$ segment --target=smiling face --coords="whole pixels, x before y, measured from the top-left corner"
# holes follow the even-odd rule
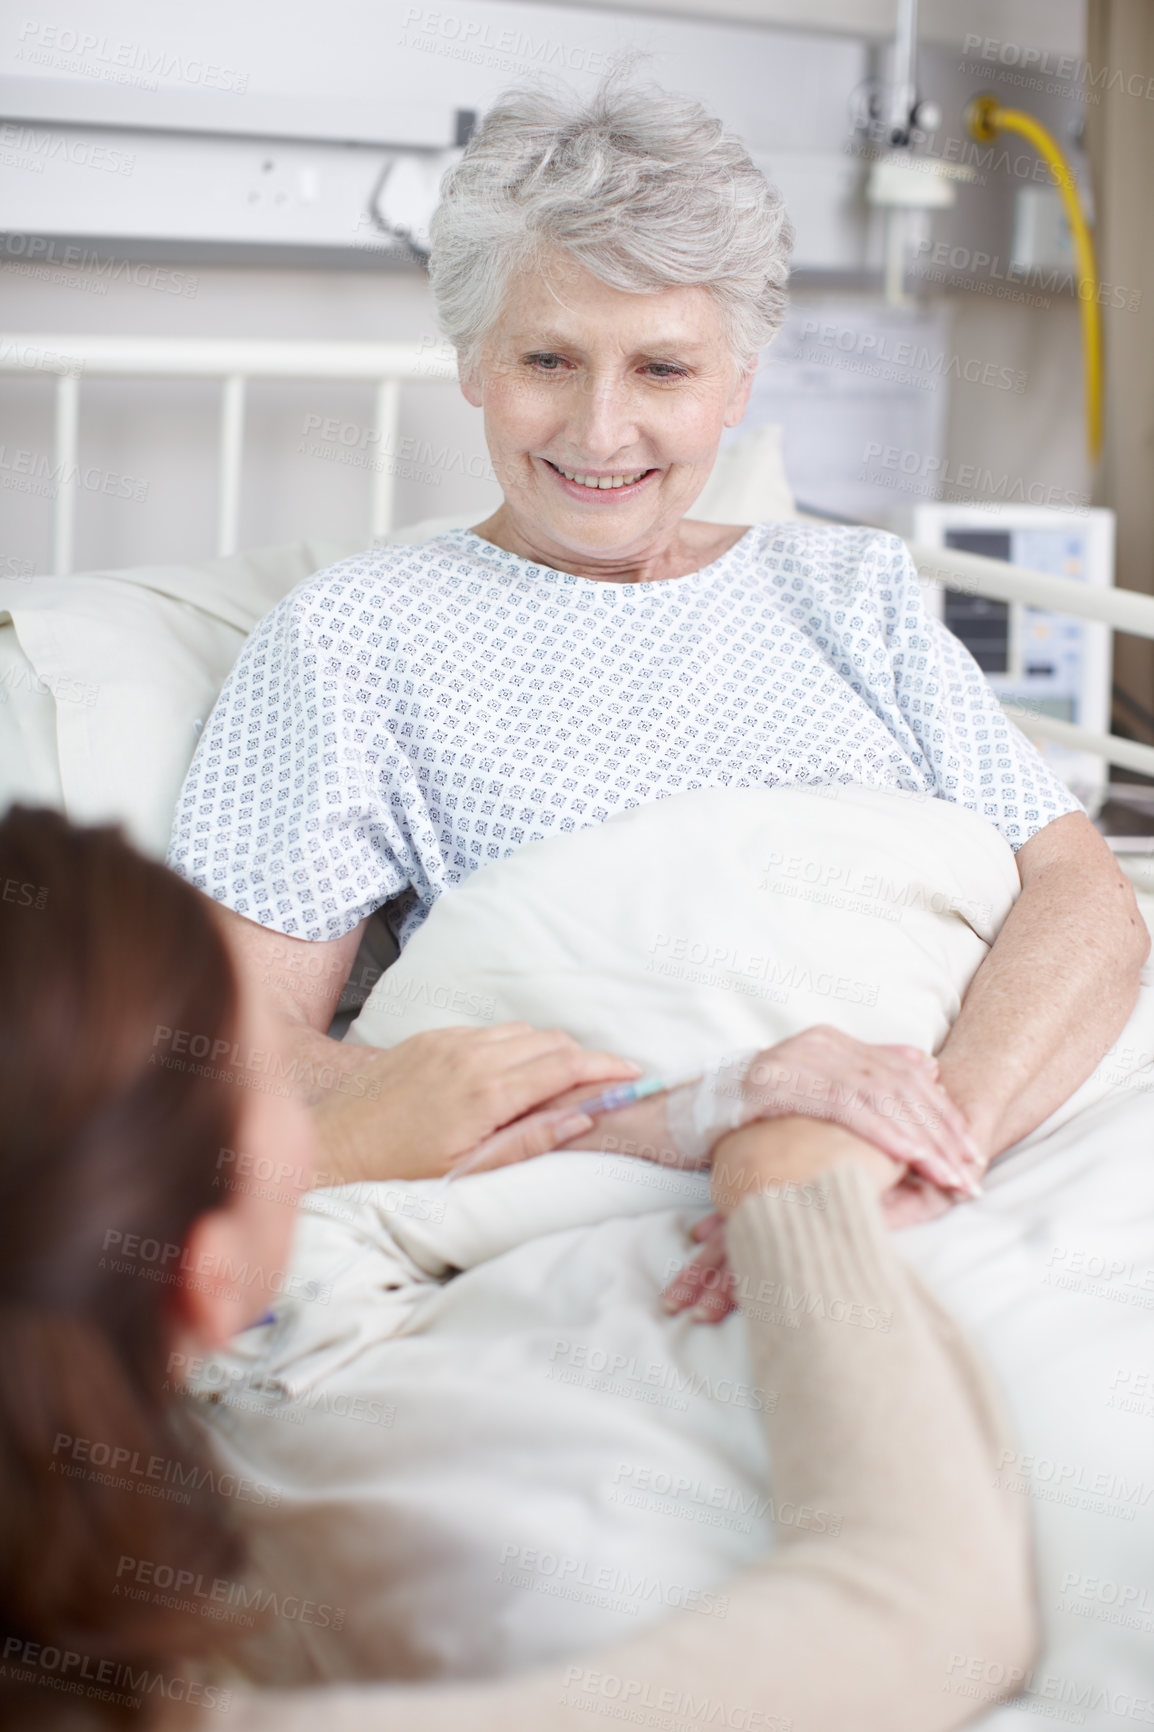
[[[609,287],[562,254],[553,254],[544,272],[519,274],[510,285],[500,318],[462,384],[468,401],[483,408],[490,455],[505,497],[490,538],[524,555],[586,576],[625,576],[664,560],[676,564],[687,537],[682,521],[711,473],[723,430],[741,420],[753,375],[740,372],[727,341],[717,303],[705,287],[679,287],[642,295]]]

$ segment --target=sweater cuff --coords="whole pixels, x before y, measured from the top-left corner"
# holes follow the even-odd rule
[[[852,1160],[827,1167],[811,1181],[756,1192],[741,1203],[727,1224],[728,1252],[742,1310],[754,1320],[771,1312],[778,1319],[783,1302],[791,1312],[790,1326],[843,1314],[843,1307],[872,1306],[891,1319],[910,1304],[907,1272],[894,1253],[877,1197],[867,1177]]]

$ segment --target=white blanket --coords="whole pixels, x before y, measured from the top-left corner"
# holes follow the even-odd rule
[[[706,1060],[828,1021],[863,1039],[940,1046],[966,987],[1019,890],[1012,852],[993,827],[973,814],[925,794],[837,784],[832,786],[700,790],[627,809],[604,823],[534,844],[474,874],[444,898],[374,990],[348,1038],[386,1047],[424,1028],[524,1018],[538,1025],[560,1024],[585,1043],[620,1052],[665,1075],[695,1075]]]
[[[293,1290],[273,1325],[245,1336],[230,1360],[199,1369],[200,1387],[226,1389],[213,1424],[232,1465],[279,1491],[279,1501],[251,1505],[261,1577],[280,1593],[306,1593],[325,1617],[273,1619],[261,1663],[277,1676],[473,1676],[591,1647],[680,1605],[723,1622],[726,1576],[769,1543],[772,1521],[835,1524],[837,1511],[774,1509],[757,1411],[774,1393],[751,1386],[742,1318],[712,1330],[662,1314],[656,1296],[688,1249],[684,1229],[706,1203],[705,1180],[609,1156],[563,1154],[457,1183],[369,1186],[316,1194],[301,1225]],[[1149,1654],[1154,1620],[1154,1187],[1150,988],[1116,1052],[1074,1104],[995,1165],[984,1200],[898,1237],[901,1249],[981,1344],[998,1372],[1017,1425],[1020,1450],[1003,1468],[1035,1512],[1046,1653],[1022,1702],[989,1715],[989,1729],[1036,1724],[1038,1714],[1103,1729],[1132,1723],[1154,1692]],[[809,968],[879,984],[876,1006],[819,991],[822,1020],[852,1019],[867,1038],[896,1038],[908,989],[919,995],[922,1039],[932,1045],[1012,898],[1008,850],[983,825],[952,809],[850,791],[838,800],[794,796],[788,815],[774,794],[786,883],[798,858],[842,871],[847,848],[863,873],[824,902],[762,892],[759,951],[778,959],[808,918]],[[600,993],[606,1027],[633,1027],[630,1049],[661,1063],[649,1016],[667,1018],[673,1072],[685,1066],[698,1013],[703,1042],[735,1033],[732,1000],[757,1017],[814,1022],[813,992],[797,982],[784,1004],[707,982],[654,993],[652,973],[624,968],[610,889],[595,855],[621,845],[611,824],[546,848],[561,856],[592,835],[579,864],[594,972],[586,982],[577,952],[550,1020],[573,1025]],[[528,849],[442,902],[401,958],[413,972],[388,1027],[405,1026],[441,983],[438,922],[458,947],[453,991],[501,997],[499,1015],[515,1015],[521,988],[475,966],[476,952],[505,944],[487,920],[541,920],[541,943],[577,927],[579,908],[534,896]],[[721,918],[686,864],[704,834],[727,887],[749,817],[744,796],[710,796],[708,825],[684,826],[678,850],[648,855],[647,878],[619,880],[644,962],[657,919],[689,943]],[[896,922],[860,906],[880,849],[907,869]],[[950,1686],[982,1708],[981,1656],[960,1656]],[[486,919],[461,923],[471,893]],[[428,952],[424,994],[413,957]]]

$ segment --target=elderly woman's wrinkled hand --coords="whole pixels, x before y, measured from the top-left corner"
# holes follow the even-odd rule
[[[944,1189],[973,1197],[980,1194],[977,1179],[985,1163],[964,1119],[941,1084],[937,1060],[915,1047],[866,1044],[832,1027],[818,1025],[760,1052],[735,1054],[708,1067],[701,1079],[674,1088],[664,1099],[671,1148],[679,1164],[698,1168],[707,1165],[715,1145],[725,1133],[754,1122],[795,1116],[838,1124]]]
[[[961,1115],[940,1082],[936,1059],[913,1046],[866,1044],[830,1026],[817,1025],[756,1055],[743,1075],[741,1123],[796,1114],[840,1124],[946,1192],[975,1196],[981,1193],[977,1179],[985,1163]]]
[[[592,1130],[574,1139],[569,1147],[605,1150],[690,1169],[708,1166],[715,1144],[730,1131],[759,1121],[798,1117],[839,1125],[950,1195],[975,1196],[984,1163],[963,1118],[941,1084],[937,1060],[913,1046],[866,1044],[832,1027],[816,1026],[762,1051],[737,1054],[710,1066],[702,1077],[599,1118]],[[582,1096],[575,1090],[548,1103],[552,1109],[579,1104]]]

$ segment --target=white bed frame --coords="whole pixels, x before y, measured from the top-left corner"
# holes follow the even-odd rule
[[[55,376],[55,466],[61,478],[54,499],[53,574],[66,576],[72,568],[76,503],[80,389],[82,378],[177,378],[218,379],[221,385],[216,553],[220,557],[236,552],[243,467],[243,442],[247,384],[250,379],[341,380],[376,385],[373,431],[384,450],[392,450],[399,417],[401,384],[449,382],[457,377],[455,356],[446,348],[410,343],[274,341],[25,334],[0,334],[0,372]],[[388,463],[373,470],[369,536],[385,534],[392,527],[394,478]]]
[[[83,377],[219,379],[221,387],[216,548],[221,556],[236,552],[241,492],[246,388],[249,379],[334,379],[376,385],[374,432],[382,450],[395,449],[402,384],[442,383],[456,378],[456,361],[449,350],[411,343],[329,342],[163,338],[13,333],[0,335],[0,372],[49,375],[55,379],[55,463],[61,478],[54,499],[53,572],[63,576],[71,571],[75,524],[80,386]],[[921,578],[998,600],[1041,607],[1104,623],[1114,630],[1154,640],[1154,598],[1127,590],[1095,589],[1078,582],[964,552],[910,545]],[[1033,735],[1100,756],[1109,763],[1154,777],[1154,747],[1032,713],[1008,701],[1004,707]],[[393,528],[394,476],[384,463],[373,472],[368,534],[374,538]]]

